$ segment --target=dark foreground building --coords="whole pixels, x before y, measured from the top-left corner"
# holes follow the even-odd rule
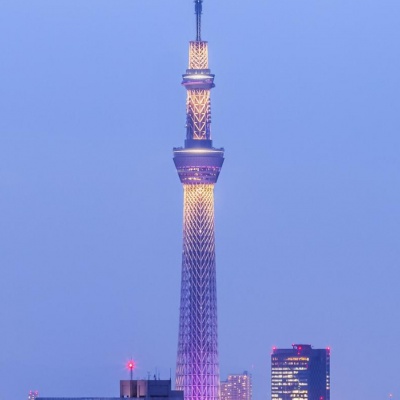
[[[63,397],[39,397],[35,400],[119,400],[122,398],[137,398],[149,400],[184,400],[182,391],[171,390],[171,380],[120,380],[120,397],[81,397],[77,398]]]
[[[120,380],[120,398],[139,398],[155,400],[161,399],[166,400],[184,400],[183,395],[183,391],[171,390],[171,380]]]
[[[294,344],[292,349],[278,349],[274,348],[271,357],[271,394],[272,400],[301,400],[305,399],[312,400],[330,400],[330,349],[313,349],[311,345]]]

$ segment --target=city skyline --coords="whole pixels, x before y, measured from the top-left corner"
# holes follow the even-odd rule
[[[1,88],[0,93],[0,213],[1,319],[0,400],[25,397],[31,388],[45,396],[112,395],[119,391],[115,383],[126,374],[124,362],[132,356],[137,362],[136,377],[144,377],[156,370],[165,378],[175,369],[181,262],[181,187],[171,160],[171,146],[181,144],[185,129],[184,94],[179,78],[187,63],[187,42],[193,35],[193,1],[154,2],[90,0],[3,0],[0,5]],[[311,343],[317,348],[332,347],[332,399],[349,400],[351,388],[366,400],[399,396],[396,359],[400,356],[397,289],[400,227],[398,104],[400,62],[398,52],[400,3],[391,1],[257,1],[223,4],[207,1],[206,35],[210,42],[210,65],[218,78],[213,97],[215,146],[226,148],[227,157],[215,200],[219,326],[220,376],[246,369],[253,375],[253,400],[260,400],[270,393],[269,359],[272,346],[285,347],[292,343]],[[377,369],[384,343],[391,352],[384,371]]]

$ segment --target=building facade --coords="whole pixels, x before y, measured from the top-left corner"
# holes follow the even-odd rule
[[[271,357],[271,394],[272,400],[330,400],[330,349],[313,349],[311,345],[294,344],[291,349],[280,349],[274,348]]]
[[[220,400],[252,400],[252,378],[250,374],[246,371],[244,371],[243,374],[229,374],[226,381],[221,381],[220,392]]]
[[[196,32],[196,40],[189,42],[189,64],[182,83],[187,92],[186,115],[186,136],[183,147],[174,149],[174,162],[184,191],[183,242],[180,308],[176,377],[176,389],[184,391],[185,400],[219,400],[219,372],[217,324],[216,272],[214,230],[214,186],[217,181],[224,159],[224,150],[213,147],[211,136],[211,116],[210,91],[214,86],[214,76],[209,69],[208,60],[208,43],[201,39],[202,0],[195,0]]]

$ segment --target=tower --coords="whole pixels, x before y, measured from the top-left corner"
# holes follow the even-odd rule
[[[210,129],[211,119],[210,91],[214,86],[214,76],[208,67],[208,43],[201,39],[202,0],[195,0],[196,30],[196,40],[189,43],[189,64],[181,84],[187,89],[186,120],[186,137],[183,148],[174,148],[174,162],[184,191],[182,268],[180,310],[177,363],[176,372],[176,389],[184,391],[185,400],[219,400],[219,371],[217,325],[216,273],[214,229],[214,186],[217,181],[224,159],[224,150],[213,148]]]
[[[291,349],[278,349],[274,348],[271,357],[271,394],[272,400],[299,400],[303,399],[314,400],[330,400],[330,349],[312,349],[311,345],[294,344]]]

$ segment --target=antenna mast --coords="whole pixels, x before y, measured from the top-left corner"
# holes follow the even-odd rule
[[[195,0],[195,4],[196,24],[196,41],[201,41],[201,20],[202,8],[202,4],[203,0]]]

